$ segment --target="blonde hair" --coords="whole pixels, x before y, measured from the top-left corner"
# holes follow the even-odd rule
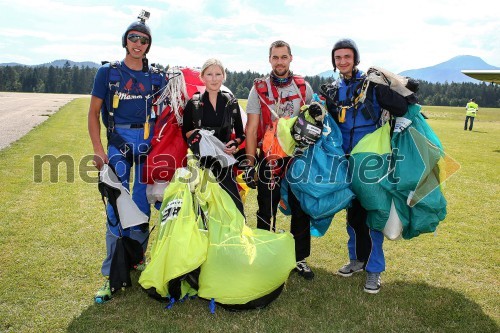
[[[224,82],[226,78],[226,74],[225,69],[221,61],[217,59],[213,58],[211,58],[207,60],[203,65],[200,72],[200,78],[202,77],[207,68],[213,65],[217,65],[221,70],[223,74],[223,82]]]

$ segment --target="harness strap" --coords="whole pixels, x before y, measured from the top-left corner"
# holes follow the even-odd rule
[[[235,118],[239,111],[239,107],[237,108],[233,108],[234,103],[238,104],[233,95],[225,91],[220,91],[226,100],[221,126],[213,127],[203,127],[202,122],[204,110],[204,104],[201,99],[202,99],[202,94],[198,92],[193,95],[192,100],[194,108],[193,121],[194,127],[199,129],[203,128],[209,130],[214,130],[217,135],[220,133],[221,129],[226,128],[234,129]],[[245,138],[239,138],[242,140]]]
[[[203,103],[201,100],[201,92],[197,92],[193,94],[192,98],[193,106],[194,106],[193,121],[195,128],[201,128],[201,124],[203,117]]]
[[[114,131],[114,114],[119,105],[119,90],[121,81],[125,81],[122,71],[120,61],[109,62],[110,65],[108,73],[108,87],[110,92],[109,97],[110,98],[108,108],[108,130]],[[151,100],[152,113],[150,118],[155,119],[161,110],[159,96],[160,88],[163,81],[162,71],[155,67],[151,67],[149,70],[149,77],[151,85],[151,94],[145,95],[141,92],[140,92],[146,103],[145,107],[148,111],[148,101]],[[133,74],[127,71],[126,72],[134,81],[138,81]],[[150,115],[146,114],[146,121]],[[103,62],[104,64],[108,62]]]
[[[133,162],[133,154],[132,150],[127,143],[115,130],[116,126],[114,118],[116,110],[118,109],[120,100],[119,98],[121,81],[125,81],[121,67],[121,61],[109,62],[109,68],[107,77],[109,93],[109,100],[106,106],[108,112],[107,119],[107,131],[108,145],[114,145],[129,162]],[[148,100],[154,98],[156,101],[162,82],[162,76],[160,70],[152,68],[149,75],[151,86],[152,95],[148,95],[146,96],[141,93],[146,102],[145,109],[147,112],[148,108]],[[149,138],[150,115],[146,114],[146,120],[143,127],[145,133]],[[131,78],[136,81],[136,79],[133,74],[127,71]],[[152,120],[154,120],[157,112],[153,112],[151,116]],[[152,107],[158,104],[153,101]]]
[[[114,120],[114,111],[118,108],[119,102],[119,90],[121,79],[123,78],[122,74],[120,70],[117,69],[120,64],[119,60],[114,62],[110,62],[110,67],[108,73],[108,87],[110,91],[109,97],[110,99],[108,109],[108,131],[113,132],[115,123]]]
[[[288,96],[283,99],[280,98],[277,87],[270,83],[271,91],[270,95],[267,78],[254,79],[254,87],[258,95],[261,108],[261,114],[257,137],[258,144],[260,146],[266,130],[269,126],[272,126],[272,122],[271,113],[275,118],[279,118],[277,111],[270,107],[274,104],[277,109],[282,102],[292,101],[300,97],[300,106],[305,105],[306,95],[306,89],[305,78],[294,74],[292,82],[298,93],[296,95]]]

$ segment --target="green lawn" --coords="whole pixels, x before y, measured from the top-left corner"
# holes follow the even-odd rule
[[[93,295],[101,285],[100,265],[105,253],[105,214],[95,180],[96,174],[87,161],[92,150],[87,133],[86,117],[89,104],[88,97],[73,101],[16,143],[0,152],[0,171],[3,181],[0,200],[0,332],[436,332],[498,332],[500,321],[500,253],[498,242],[500,234],[499,219],[500,109],[481,109],[472,132],[462,130],[466,110],[449,107],[423,107],[449,155],[461,165],[461,169],[447,181],[445,193],[448,201],[448,215],[434,234],[426,234],[408,241],[385,242],[387,270],[383,275],[383,287],[378,295],[363,293],[364,273],[347,279],[336,276],[335,271],[347,261],[345,213],[338,213],[325,237],[313,239],[310,263],[317,276],[311,283],[292,273],[281,296],[266,309],[235,313],[218,308],[215,315],[210,314],[206,300],[192,300],[165,311],[164,305],[146,297],[137,283],[138,273],[132,272],[134,286],[116,294],[113,300],[103,305],[94,304]],[[40,169],[35,161],[38,157],[52,155],[62,161],[75,161],[73,166],[60,163],[59,172],[48,168],[47,162]],[[255,227],[255,190],[245,203],[248,223]],[[288,231],[290,220],[280,215],[279,227]],[[159,216],[155,211],[152,221]]]

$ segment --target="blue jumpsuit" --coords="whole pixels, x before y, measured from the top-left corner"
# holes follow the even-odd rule
[[[354,106],[356,97],[360,90],[365,77],[363,72],[357,71],[350,80],[338,79],[336,83],[339,89],[327,102],[328,110],[337,122],[342,133],[343,141],[342,147],[346,155],[349,155],[355,145],[366,135],[380,127],[381,107],[380,97],[389,99],[388,105],[398,105],[392,110],[384,105],[387,110],[397,116],[403,115],[407,108],[407,102],[403,97],[393,92],[386,86],[381,85],[375,86],[370,85],[367,91],[367,95],[364,103]],[[357,260],[365,262],[366,271],[372,273],[379,273],[385,271],[385,259],[383,249],[384,236],[382,232],[370,229],[366,224],[367,212],[355,198],[350,208],[347,209],[347,231],[349,238],[347,243],[350,260]],[[344,107],[345,116],[342,122],[342,107]]]
[[[131,172],[133,168],[133,181],[132,198],[140,210],[149,217],[151,211],[146,195],[146,183],[141,181],[144,161],[149,149],[154,130],[152,122],[149,137],[144,140],[144,127],[146,116],[150,115],[152,103],[152,78],[149,72],[131,70],[123,62],[119,65],[120,83],[118,90],[119,98],[119,104],[114,113],[115,131],[127,144],[131,151],[125,157],[119,149],[108,141],[108,152],[109,164],[114,168],[124,187],[130,191]],[[144,225],[123,229],[117,220],[112,206],[108,204],[106,208],[108,218],[106,240],[107,255],[103,262],[101,271],[104,276],[109,276],[112,258],[114,253],[117,239],[121,236],[127,236],[141,243],[145,253],[149,232],[148,225]],[[109,73],[110,68],[108,63],[99,69],[95,77],[92,95],[103,99],[102,118],[104,124],[108,125],[108,112],[110,105]],[[165,83],[164,78],[159,87],[163,87]]]

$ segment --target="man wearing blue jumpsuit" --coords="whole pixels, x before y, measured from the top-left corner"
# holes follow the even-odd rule
[[[151,32],[143,17],[142,19],[129,25],[122,37],[122,45],[126,50],[125,59],[113,65],[113,71],[110,75],[110,64],[103,65],[96,74],[93,87],[88,117],[88,128],[94,151],[94,157],[93,162],[97,169],[101,171],[103,164],[108,164],[115,169],[117,175],[126,189],[130,188],[131,171],[133,167],[134,180],[132,198],[142,212],[150,217],[150,205],[147,200],[146,193],[146,184],[140,181],[145,157],[149,150],[154,124],[151,120],[152,100],[155,93],[153,86],[161,87],[165,86],[165,79],[160,75],[160,82],[152,82],[158,79],[158,75],[153,75],[149,69],[146,56],[151,46]],[[119,236],[127,236],[139,242],[146,252],[149,230],[149,225],[145,224],[125,229],[121,227],[112,207],[108,204],[106,209],[108,219],[106,235],[106,242],[107,254],[102,265],[101,272],[106,278],[105,284],[98,291],[95,296],[95,302],[102,303],[111,298],[109,279],[111,263],[116,246],[116,242]],[[106,153],[100,138],[100,123],[99,118],[101,114],[103,122],[107,129],[107,136],[108,140]],[[118,81],[110,82],[112,76],[118,77]],[[109,117],[111,109],[113,116]],[[115,99],[113,104],[113,95]]]
[[[334,71],[339,70],[340,74],[336,82],[322,87],[322,94],[326,97],[328,110],[338,124],[343,136],[343,152],[348,156],[359,140],[382,125],[381,122],[382,108],[395,116],[401,116],[406,112],[408,104],[405,98],[389,89],[387,85],[369,85],[364,102],[360,102],[355,98],[359,96],[366,75],[356,67],[360,61],[359,51],[354,41],[350,39],[341,39],[334,44],[331,54]],[[338,274],[344,277],[350,277],[354,273],[366,270],[367,276],[364,291],[370,293],[378,293],[381,285],[380,275],[385,269],[385,261],[383,249],[384,236],[381,231],[372,230],[366,225],[367,213],[358,200],[354,199],[350,208],[347,209],[347,215],[348,249],[350,262],[338,270]]]

